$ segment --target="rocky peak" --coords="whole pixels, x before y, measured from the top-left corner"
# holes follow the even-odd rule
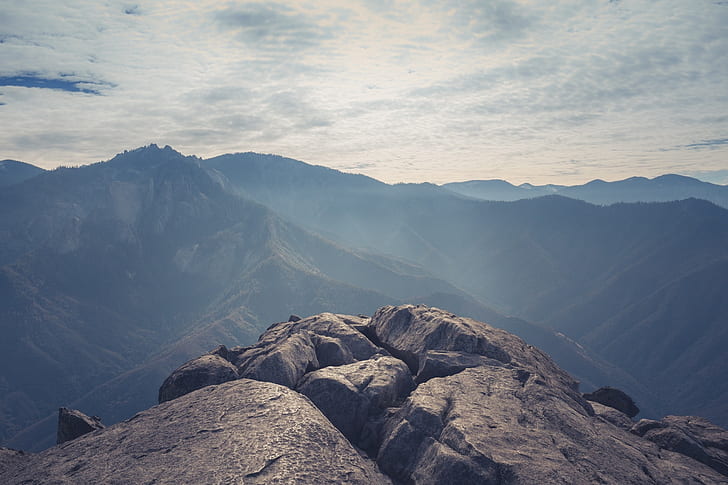
[[[542,352],[503,330],[435,308],[404,305],[383,307],[371,318],[326,313],[272,325],[253,346],[217,349],[176,369],[160,388],[160,404],[125,422],[32,457],[9,456],[14,464],[6,475],[10,484],[45,477],[98,480],[100,470],[118,480],[132,482],[223,482],[268,483],[280,481],[303,483],[569,483],[657,484],[668,483],[728,483],[725,470],[726,432],[701,419],[668,417],[662,422],[634,423],[622,411],[596,403],[592,406],[578,391],[578,383]]]
[[[371,318],[325,314],[273,324],[253,347],[230,349],[221,368],[233,363],[240,377],[279,383],[305,395],[356,448],[363,450],[395,483],[587,483],[600,480],[606,483],[664,483],[679,476],[693,484],[705,479],[724,481],[713,461],[667,452],[630,431],[632,409],[614,403],[635,405],[626,393],[610,388],[589,395],[595,402],[593,407],[578,391],[578,383],[554,363],[549,356],[515,336],[486,324],[421,304],[381,307]],[[169,379],[184,380],[200,361],[193,361],[173,372]],[[613,407],[599,404],[599,398]]]

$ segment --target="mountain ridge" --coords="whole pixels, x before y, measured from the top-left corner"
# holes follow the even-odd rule
[[[704,199],[728,209],[728,186],[714,184],[683,175],[673,174],[664,174],[651,178],[636,176],[612,182],[596,179],[583,184],[570,186],[549,184],[541,185],[523,184],[516,186],[503,180],[476,180],[448,183],[440,186],[459,194],[482,200],[512,201],[554,194],[573,198],[596,204],[611,204],[623,202],[663,202],[693,198]]]
[[[709,287],[722,277],[728,244],[726,210],[699,200],[663,203],[619,204],[603,207],[557,195],[509,203],[476,201],[430,184],[387,185],[376,180],[274,156],[245,154],[205,160],[151,144],[88,167],[56,169],[0,192],[0,326],[19,339],[6,341],[9,368],[33,354],[29,367],[42,376],[41,362],[64,368],[60,346],[105,341],[103,346],[78,348],[78,354],[94,365],[98,375],[76,373],[61,397],[31,399],[14,390],[0,400],[0,411],[30,423],[50,414],[58,405],[86,406],[88,392],[95,389],[127,412],[134,412],[120,391],[136,382],[141,392],[203,345],[251,343],[267,323],[295,313],[314,314],[322,311],[369,312],[382,305],[412,301],[450,308],[460,314],[494,322],[545,348],[565,367],[592,387],[611,384],[627,389],[653,417],[668,407],[673,412],[705,414],[720,423],[728,420],[720,395],[708,403],[665,385],[668,374],[653,376],[662,388],[654,389],[634,359],[622,360],[601,343],[619,338],[617,322],[652,321],[677,334],[693,327],[704,332],[687,353],[699,357],[703,341],[724,342],[713,326],[668,318],[664,302],[669,300],[676,315],[689,310],[689,288]],[[703,396],[726,371],[712,363],[703,368],[692,367],[694,396]],[[699,318],[720,320],[725,313],[709,294]],[[637,356],[643,342],[627,339],[623,350]],[[40,435],[28,432],[11,443],[26,447]],[[662,296],[660,289],[688,277],[689,268],[701,270]],[[13,344],[24,339],[36,347],[25,353]],[[125,417],[107,407],[93,413]],[[0,383],[10,389],[11,376],[1,376]],[[21,429],[4,430],[4,440]],[[199,345],[189,343],[199,329]],[[669,358],[670,352],[661,352],[654,360]],[[67,371],[84,367],[76,362]],[[45,410],[33,409],[43,401]]]

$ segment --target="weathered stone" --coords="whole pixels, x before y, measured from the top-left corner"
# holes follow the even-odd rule
[[[11,472],[24,464],[27,460],[31,459],[31,455],[25,453],[21,451],[8,448],[0,447],[0,478],[8,476]]]
[[[58,416],[57,439],[58,444],[73,440],[83,435],[105,427],[97,416],[90,417],[79,411],[62,407],[63,408],[59,408]]]
[[[725,473],[728,432],[696,417],[668,417],[660,421],[642,420],[634,425],[624,412],[583,398],[574,379],[556,365],[546,354],[504,331],[433,308],[407,305],[381,308],[372,319],[328,314],[272,325],[253,347],[219,348],[204,357],[224,367],[233,362],[241,374],[290,386],[241,379],[200,389],[141,413],[125,423],[85,436],[39,455],[26,456],[0,451],[0,483],[44,483],[51,479],[60,482],[181,483],[377,483],[386,482],[374,463],[361,456],[344,437],[377,461],[378,466],[398,483],[547,483],[661,484],[666,483],[728,483]]]
[[[403,359],[414,373],[418,372],[422,358],[426,360],[428,351],[451,351],[479,355],[521,369],[520,379],[534,378],[545,384],[552,384],[569,393],[571,403],[593,414],[591,406],[583,399],[578,391],[578,382],[555,364],[549,356],[540,350],[526,343],[521,339],[505,331],[471,319],[458,317],[448,312],[432,307],[421,305],[382,306],[372,317],[369,327],[380,344],[396,357]]]
[[[238,378],[237,368],[218,353],[212,353],[203,355],[184,364],[176,370],[164,381],[159,390],[158,397],[158,402],[165,402],[206,386],[223,383]],[[219,348],[213,352],[221,352]]]
[[[353,324],[361,324],[363,319],[352,316],[325,313],[293,322],[286,322],[274,324],[262,335],[257,343],[235,357],[234,362],[238,367],[240,376],[282,384],[294,389],[305,373],[326,366],[347,364],[360,360],[365,360],[377,354],[381,354],[383,350],[376,346],[360,332],[353,328]]]
[[[421,354],[416,378],[416,382],[421,383],[426,381],[434,377],[444,377],[452,375],[468,368],[484,365],[490,365],[503,366],[503,363],[495,359],[491,359],[480,355],[462,352],[430,350]]]
[[[379,309],[372,318],[370,325],[375,331],[376,336],[385,348],[392,348],[398,351],[418,356],[428,350],[460,351],[490,357],[505,363],[509,362],[511,358],[507,351],[493,342],[490,334],[498,332],[494,328],[472,320],[460,318],[438,309],[422,306],[405,305],[396,307],[384,307]]]
[[[613,408],[593,401],[591,404],[596,416],[626,431],[630,431],[632,427],[635,423],[624,413]]]
[[[653,445],[589,413],[572,400],[569,390],[547,385],[532,377],[524,381],[515,368],[484,366],[466,369],[449,377],[431,379],[419,385],[402,406],[386,423],[383,442],[377,457],[380,468],[394,479],[403,483],[433,484],[440,483],[600,483],[625,484],[701,483],[727,483],[715,471],[691,459],[659,450]]]
[[[239,376],[262,381],[271,382],[294,388],[305,373],[318,368],[319,364],[316,356],[315,347],[311,340],[311,336],[307,331],[288,336],[274,344],[252,349],[242,355],[239,359]]]
[[[639,413],[639,409],[630,396],[618,389],[610,387],[602,387],[591,393],[586,393],[582,396],[589,401],[596,402],[611,407],[620,411],[631,418],[635,416]]]
[[[724,475],[728,476],[728,431],[713,424],[704,418],[689,416],[668,416],[659,421],[642,419],[630,429],[633,433],[657,444],[660,448],[672,451],[688,456],[709,466]]]
[[[301,317],[297,315],[293,314],[289,316],[288,322],[296,322],[301,320]]]
[[[126,421],[45,451],[13,465],[0,479],[2,483],[12,484],[73,483],[236,483],[255,484],[284,483],[319,484],[323,483],[374,484],[390,482],[378,472],[373,462],[362,457],[308,400],[299,394],[279,385],[242,379],[215,386],[209,386],[147,410]]]
[[[338,366],[356,362],[350,350],[338,339],[330,337],[318,335],[314,335],[312,338],[314,345],[316,355],[320,368],[331,366]]]
[[[386,408],[399,403],[414,389],[415,385],[407,366],[401,360],[384,356],[341,366],[327,367],[307,374],[298,387],[298,391],[307,396],[348,439],[362,448],[370,450],[378,445],[376,437],[376,430],[368,428],[367,433],[363,432],[368,422],[375,421],[377,416]]]
[[[653,429],[662,428],[666,427],[668,425],[660,421],[649,419],[641,419],[630,428],[631,432],[639,436],[643,436],[649,431]]]

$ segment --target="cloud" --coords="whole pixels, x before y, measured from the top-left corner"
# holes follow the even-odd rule
[[[141,15],[141,10],[138,4],[135,4],[131,5],[125,5],[123,8],[123,13],[129,15]]]
[[[650,175],[694,169],[719,170],[726,164],[720,148],[728,126],[725,80],[728,76],[728,10],[722,2],[567,0],[536,2],[524,0],[425,0],[421,2],[337,0],[271,2],[163,0],[139,4],[123,0],[101,2],[36,0],[0,4],[0,90],[1,156],[45,164],[89,162],[107,158],[120,150],[155,142],[202,156],[249,150],[271,152],[346,169],[350,166],[387,181],[440,181],[473,178],[501,178],[521,181],[578,183],[587,179]]]
[[[317,46],[324,40],[331,38],[330,28],[322,25],[314,19],[283,4],[275,3],[249,3],[227,7],[222,10],[214,12],[213,17],[221,29],[235,33],[237,39],[247,46],[270,54],[279,55],[300,51]]]
[[[455,7],[448,10],[449,22],[445,24],[446,29],[457,33],[462,38],[471,41],[479,47],[492,47],[492,45],[514,40],[524,36],[532,25],[537,19],[536,12],[516,1],[510,0],[494,0],[486,2],[473,0],[455,2]]]
[[[724,146],[728,146],[728,138],[723,138],[721,139],[703,140],[699,142],[683,145],[683,147],[689,149],[693,150],[712,149],[721,148]]]

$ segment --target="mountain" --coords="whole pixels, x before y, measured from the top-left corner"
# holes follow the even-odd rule
[[[460,182],[455,182],[443,184],[442,187],[465,196],[477,199],[497,201],[512,201],[555,194],[565,186],[549,185],[537,186],[526,183],[518,186],[516,186],[506,181],[497,179],[493,180],[475,180]]]
[[[22,182],[44,172],[44,169],[23,162],[12,160],[2,160],[0,163],[0,187],[5,187]]]
[[[218,344],[241,345],[251,344],[270,322],[283,320],[292,314],[313,314],[325,311],[370,314],[378,306],[412,301],[438,306],[497,325],[546,350],[588,389],[614,384],[632,394],[647,417],[657,417],[667,412],[704,415],[719,424],[728,423],[725,388],[714,383],[727,381],[720,351],[727,337],[721,329],[727,313],[719,298],[728,259],[728,211],[702,200],[598,206],[557,195],[505,203],[476,200],[431,184],[384,184],[375,180],[272,155],[236,154],[204,160],[152,145],[91,166],[52,170],[0,191],[0,329],[6,337],[0,343],[0,437],[4,444],[32,450],[51,444],[55,408],[59,406],[80,407],[113,423],[149,405],[159,380],[186,359]]]
[[[672,174],[667,174],[650,179],[643,177],[633,177],[619,181],[607,182],[597,179],[582,185],[571,186],[549,185],[538,186],[529,184],[516,186],[501,180],[477,180],[444,184],[442,187],[462,195],[482,200],[511,201],[548,195],[560,195],[589,202],[594,204],[605,205],[623,202],[666,202],[691,198],[703,199],[728,209],[728,187],[701,181],[690,177]]]
[[[497,315],[452,284],[419,266],[387,256],[344,248],[283,219],[264,206],[230,192],[231,180],[194,157],[186,157],[170,148],[153,145],[120,154],[107,162],[76,168],[63,168],[45,173],[0,193],[0,261],[0,328],[5,336],[0,344],[1,440],[10,446],[35,450],[52,444],[55,409],[61,405],[88,409],[114,423],[150,405],[159,380],[181,362],[215,344],[244,344],[252,342],[268,324],[293,314],[339,311],[370,313],[379,305],[412,300],[440,304],[445,302],[476,315]],[[597,385],[613,371],[571,343],[521,320],[519,328],[537,341],[560,347],[562,353],[581,365],[584,374]],[[353,181],[389,190],[389,186],[355,176]]]
[[[213,326],[203,340],[226,335],[228,344],[252,342],[268,322],[285,317],[291,313],[344,309],[367,312],[382,304],[419,294],[458,290],[406,264],[365,257],[335,246],[314,235],[285,223],[263,206],[229,194],[192,159],[167,148],[152,146],[119,155],[107,163],[49,172],[2,192],[0,218],[5,240],[4,265],[0,270],[0,325],[4,337],[0,343],[2,438],[7,440],[26,426],[50,413],[60,404],[74,402],[88,391],[145,362],[212,321],[224,321],[224,333]],[[166,361],[165,373],[190,355],[178,352],[174,362]],[[139,402],[115,411],[125,414],[141,409]]]
[[[323,194],[307,188],[316,182],[320,168],[309,172],[298,161],[298,184],[276,184],[276,174],[286,170],[286,159],[266,166],[265,158],[235,155],[203,161],[222,173],[235,169],[237,188],[255,200],[266,201],[279,214],[345,245],[386,254],[426,267],[433,273],[464,290],[480,302],[499,311],[558,331],[628,375],[639,384],[622,384],[656,415],[666,411],[704,415],[720,424],[728,423],[728,408],[709,403],[704,397],[716,389],[714,383],[727,381],[726,367],[716,363],[719,348],[727,343],[718,327],[710,322],[725,321],[727,312],[714,298],[697,298],[691,287],[722,288],[725,262],[728,261],[728,211],[704,200],[686,199],[664,203],[621,203],[602,207],[557,195],[507,202],[480,201],[429,184],[390,186],[373,183],[354,186],[350,175],[329,171]],[[652,346],[664,334],[696,334],[681,350],[690,362],[691,389],[701,389],[698,393],[677,392],[681,384],[667,365],[674,357],[674,347]],[[625,326],[647,320],[652,322],[647,331],[624,338],[623,328],[611,322],[619,319]],[[268,182],[262,185],[246,179],[245,170],[269,170]],[[684,317],[677,320],[664,311],[664,289],[671,284],[670,306]],[[547,349],[555,359],[576,375],[580,368],[560,360],[562,357],[554,348]],[[654,358],[648,373],[636,356],[644,355],[647,348]],[[608,350],[611,342],[620,342],[619,353]],[[721,391],[710,403],[719,402],[726,397]]]
[[[671,415],[661,420],[630,420],[636,408],[628,395],[610,387],[582,396],[577,382],[540,350],[513,335],[482,322],[457,316],[447,311],[416,304],[380,307],[371,318],[327,313],[272,325],[252,347],[220,348],[181,365],[160,385],[159,404],[115,425],[89,432],[36,455],[0,448],[0,480],[7,484],[42,483],[53,481],[147,483],[282,483],[421,484],[604,483],[611,484],[728,483],[728,432],[701,418]],[[63,427],[68,410],[60,410],[59,429]]]

